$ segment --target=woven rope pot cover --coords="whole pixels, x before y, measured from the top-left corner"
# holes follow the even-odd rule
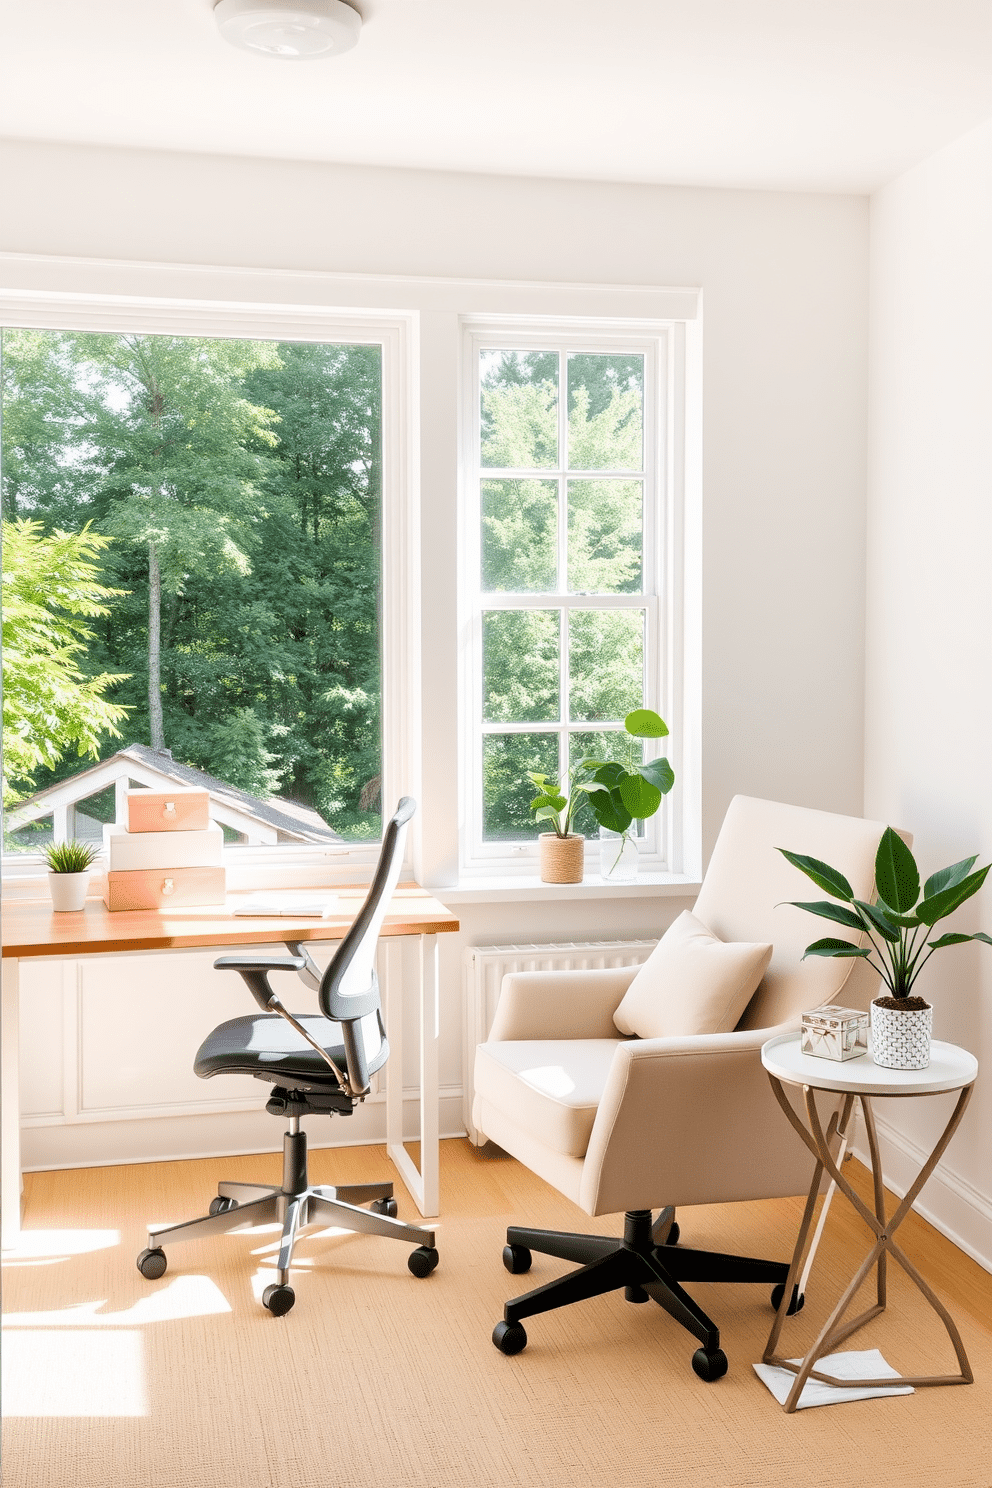
[[[929,1066],[932,1029],[932,1007],[903,1010],[885,1007],[873,1001],[871,1008],[872,1057],[878,1066],[896,1069],[923,1069]]]
[[[539,837],[540,873],[542,882],[553,883],[577,883],[583,880],[585,838],[581,835],[571,834],[563,838],[554,833],[541,833]]]

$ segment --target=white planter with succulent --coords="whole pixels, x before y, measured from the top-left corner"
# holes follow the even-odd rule
[[[634,739],[658,739],[669,735],[668,727],[655,711],[638,708],[625,717],[627,756],[624,762],[584,758],[559,780],[535,772],[527,776],[540,793],[530,802],[537,821],[548,821],[555,830],[540,835],[541,875],[544,882],[581,882],[583,874],[584,837],[571,831],[574,814],[585,797],[599,826],[614,835],[600,855],[601,874],[609,882],[636,879],[637,845],[629,830],[634,821],[652,817],[675,782],[674,770],[665,756],[637,764],[634,759]]]
[[[898,1069],[921,1069],[929,1066],[933,1007],[913,991],[915,981],[935,950],[976,940],[992,945],[992,938],[984,933],[950,933],[928,941],[928,932],[980,889],[992,864],[973,873],[977,854],[935,873],[924,883],[921,897],[919,872],[911,850],[892,828],[887,828],[878,847],[875,865],[877,899],[873,905],[856,900],[845,876],[824,862],[780,849],[786,859],[840,903],[791,901],[798,907],[861,932],[871,942],[869,949],[832,937],[807,946],[805,956],[862,957],[879,972],[890,994],[876,998],[870,1008],[873,1060],[880,1066]]]
[[[90,877],[90,871],[98,851],[90,844],[78,841],[50,845],[44,852],[49,869],[48,878],[53,910],[57,912],[75,912],[84,909]]]

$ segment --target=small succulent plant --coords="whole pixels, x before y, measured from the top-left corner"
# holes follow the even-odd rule
[[[45,856],[50,872],[61,874],[73,874],[83,872],[91,867],[97,855],[97,849],[89,843],[76,840],[63,843],[50,845],[45,851]]]

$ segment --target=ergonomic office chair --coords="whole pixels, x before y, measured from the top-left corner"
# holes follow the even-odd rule
[[[592,1215],[625,1212],[624,1240],[510,1226],[502,1259],[511,1274],[528,1271],[534,1251],[582,1264],[579,1269],[507,1303],[492,1340],[506,1354],[518,1353],[528,1342],[522,1319],[623,1287],[628,1302],[654,1300],[700,1341],[691,1365],[703,1380],[716,1380],[728,1370],[718,1329],[682,1284],[712,1281],[774,1283],[772,1306],[782,1302],[789,1264],[701,1251],[680,1245],[675,1207],[807,1194],[813,1171],[813,1160],[779,1109],[759,1055],[765,1040],[798,1027],[802,1010],[833,1002],[865,1010],[879,980],[862,958],[802,960],[804,948],[815,935],[809,915],[786,901],[805,898],[805,878],[775,849],[782,847],[837,864],[862,902],[874,897],[874,858],[884,824],[737,796],[730,805],[694,908],[685,977],[651,985],[649,969],[665,940],[646,965],[648,996],[666,995],[664,1036],[634,1036],[618,1010],[640,967],[522,973],[505,976],[488,1041],[476,1050],[474,1120],[478,1130]],[[700,1031],[692,1016],[704,999],[699,970],[707,961],[756,951],[767,968],[746,1006],[741,1001],[716,1031]],[[796,1288],[787,1310],[797,1312],[803,1300]]]
[[[398,1221],[392,1183],[311,1186],[308,1179],[306,1135],[300,1126],[301,1117],[312,1114],[349,1115],[369,1093],[371,1076],[384,1066],[389,1050],[382,1019],[374,958],[379,932],[401,869],[407,827],[417,804],[405,796],[387,826],[373,881],[363,906],[323,974],[300,942],[286,942],[291,955],[231,955],[218,958],[214,968],[239,971],[262,1012],[223,1023],[212,1031],[197,1052],[193,1068],[202,1079],[225,1073],[247,1073],[274,1085],[265,1110],[290,1120],[284,1136],[282,1186],[222,1182],[206,1216],[177,1226],[148,1226],[149,1245],[137,1258],[138,1269],[147,1279],[158,1279],[167,1268],[164,1244],[201,1238],[275,1220],[283,1222],[277,1282],[264,1288],[262,1303],[277,1317],[289,1312],[296,1299],[288,1280],[295,1238],[304,1225],[315,1222],[414,1243],[407,1265],[416,1277],[428,1276],[438,1264],[433,1231]],[[320,1015],[290,1014],[270,987],[267,976],[274,971],[294,971],[318,995]]]

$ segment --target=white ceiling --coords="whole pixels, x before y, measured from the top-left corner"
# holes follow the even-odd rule
[[[867,192],[992,115],[992,0],[355,0],[366,21],[358,47],[342,57],[310,63],[284,63],[238,51],[222,40],[212,18],[213,0],[0,0],[0,136],[383,165],[640,182]]]

